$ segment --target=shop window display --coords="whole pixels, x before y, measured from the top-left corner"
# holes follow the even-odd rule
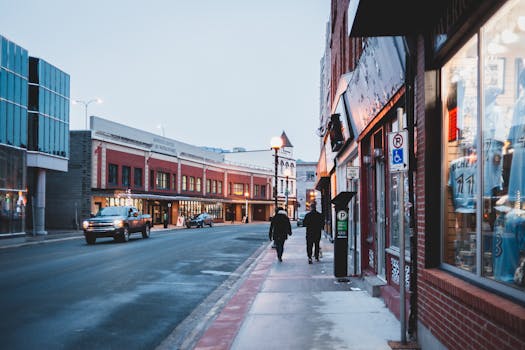
[[[442,68],[443,138],[444,179],[443,224],[443,262],[480,276],[517,288],[524,288],[523,272],[520,268],[520,260],[525,259],[525,143],[525,14],[525,3],[511,1],[502,8]]]

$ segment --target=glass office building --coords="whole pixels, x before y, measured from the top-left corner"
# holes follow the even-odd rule
[[[23,234],[29,228],[35,233],[45,234],[45,178],[47,170],[67,171],[69,151],[69,75],[41,59],[28,56],[27,50],[0,35],[0,235]]]
[[[69,153],[69,98],[70,82],[69,75],[63,72],[42,59],[31,57],[29,59],[29,96],[28,113],[29,121],[28,138],[28,150],[41,152],[47,154],[62,157],[68,157]]]
[[[26,172],[27,122],[28,76],[28,51],[5,38],[0,35],[0,234],[5,233],[24,232],[27,198]]]

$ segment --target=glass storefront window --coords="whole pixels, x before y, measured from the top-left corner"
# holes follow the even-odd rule
[[[444,142],[444,155],[446,167],[446,184],[447,188],[443,211],[445,216],[443,258],[444,262],[472,272],[476,272],[476,234],[477,230],[476,211],[477,204],[476,195],[477,182],[476,178],[477,160],[478,156],[476,136],[478,128],[477,110],[478,106],[478,60],[477,49],[478,41],[476,36],[469,41],[442,69],[442,94],[444,102],[444,132],[446,136]]]
[[[525,4],[521,2],[509,2],[496,13],[481,29],[442,69],[442,87],[444,138],[443,143],[444,173],[443,230],[443,262],[512,287],[524,288],[525,282],[517,270],[521,259],[525,259],[525,206],[522,198],[525,191],[525,47]]]

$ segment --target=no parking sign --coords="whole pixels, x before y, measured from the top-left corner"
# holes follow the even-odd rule
[[[393,132],[388,133],[389,157],[389,167],[391,172],[400,172],[408,170],[408,165],[409,161],[408,156],[408,132],[405,130],[401,131]]]

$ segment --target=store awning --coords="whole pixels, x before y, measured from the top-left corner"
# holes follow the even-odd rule
[[[318,190],[323,186],[327,185],[326,184],[327,179],[329,184],[329,176],[330,176],[327,169],[326,156],[325,148],[324,146],[321,150],[320,155],[317,166],[316,173],[316,181],[314,185],[314,188]]]
[[[437,21],[449,2],[444,0],[434,1],[408,0],[399,1],[385,0],[351,0],[348,9],[348,26],[349,36],[354,37],[365,37],[394,36],[415,34],[427,32]]]
[[[348,101],[349,115],[352,126],[355,130],[358,137],[378,114],[389,102],[403,86],[405,81],[406,49],[403,38],[398,36],[388,37],[368,38],[367,44],[358,64],[352,75],[346,91],[346,96]]]

